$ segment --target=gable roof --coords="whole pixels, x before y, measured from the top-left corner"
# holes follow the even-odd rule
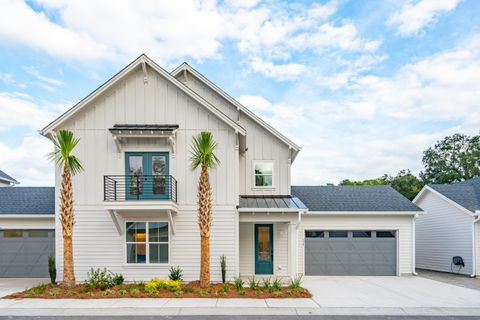
[[[1,181],[5,181],[14,184],[19,184],[19,182],[1,170],[0,171],[0,179]]]
[[[469,211],[474,213],[480,210],[480,177],[477,177],[464,181],[451,184],[430,184],[427,186],[436,191]]]
[[[338,212],[342,211],[351,212],[420,212],[422,210],[390,186],[291,186],[291,194],[297,197],[308,207],[309,211],[317,211]]]
[[[185,92],[189,97],[196,101],[218,117],[240,134],[245,135],[246,133],[245,129],[235,121],[230,118],[221,111],[192,90],[183,84],[156,63],[144,54],[142,54],[137,58],[95,90],[40,131],[41,135],[47,135],[65,121],[74,115],[90,102],[97,97],[110,88],[116,83],[125,77],[131,72],[140,66],[144,67],[149,66],[178,88]]]
[[[0,188],[0,215],[20,215],[24,214],[33,215],[55,215],[55,191],[54,187],[13,187],[7,188]]]
[[[170,73],[175,77],[185,70],[192,74],[206,85],[212,90],[218,94],[232,104],[239,110],[241,111],[257,123],[266,129],[273,135],[293,149],[295,151],[292,161],[301,149],[300,147],[284,135],[271,126],[266,122],[235,99],[228,94],[208,79],[195,69],[188,64],[189,63],[184,62]]]

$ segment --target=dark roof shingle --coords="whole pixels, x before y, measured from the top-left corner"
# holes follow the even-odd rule
[[[396,212],[405,211],[423,211],[398,192],[389,186],[292,186],[291,191],[292,195],[296,196],[308,207],[309,211],[347,211],[351,212],[360,211]]]
[[[474,212],[480,209],[480,177],[477,177],[464,181],[451,184],[429,184],[428,186],[460,205],[470,211]]]
[[[55,211],[55,191],[54,187],[4,187],[0,189],[0,215],[17,214],[21,215],[22,214],[49,214],[54,215]]]

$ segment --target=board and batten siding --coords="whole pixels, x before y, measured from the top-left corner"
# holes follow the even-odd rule
[[[148,67],[148,84],[144,83],[143,72],[137,68],[57,128],[71,130],[80,141],[74,152],[83,164],[84,171],[73,178],[74,200],[76,222],[74,230],[74,253],[77,281],[83,281],[89,268],[107,267],[114,272],[119,272],[125,275],[127,281],[146,280],[154,276],[167,277],[169,267],[179,265],[184,271],[185,280],[198,279],[200,246],[196,207],[199,170],[190,170],[190,146],[192,137],[202,131],[209,130],[218,144],[217,154],[222,164],[215,170],[211,170],[210,178],[213,194],[213,217],[211,243],[211,257],[212,281],[220,280],[219,256],[225,253],[230,277],[235,273],[236,231],[237,175],[233,174],[238,168],[238,155],[235,151],[236,137],[235,131],[162,76]],[[174,214],[175,235],[170,234],[170,266],[149,265],[130,266],[125,264],[125,235],[119,235],[109,214],[103,207],[103,175],[125,175],[125,151],[142,151],[146,152],[163,151],[170,152],[170,173],[178,182],[178,196],[179,212]],[[118,153],[112,135],[108,130],[115,124],[178,124],[175,157],[171,151],[171,147],[163,139],[131,139],[123,145],[122,152]],[[56,247],[59,278],[62,271],[62,238],[61,227],[56,219]],[[60,172],[56,171],[56,197],[59,198]],[[142,221],[147,216],[139,211],[135,220]],[[123,227],[125,221],[119,221]]]
[[[395,216],[389,215],[382,216],[376,215],[366,216],[368,215],[355,216],[355,213],[348,215],[343,214],[338,216],[322,215],[317,215],[313,212],[302,216],[302,221],[298,230],[298,241],[299,245],[298,256],[298,273],[304,276],[304,265],[305,233],[306,230],[345,230],[349,231],[354,230],[397,230],[397,264],[399,274],[412,274],[412,222],[413,220],[411,215],[403,215]]]
[[[245,195],[285,195],[290,194],[290,160],[291,154],[288,146],[270,133],[268,130],[243,113],[238,111],[236,107],[223,97],[210,88],[200,80],[190,73],[188,73],[187,82],[182,75],[178,76],[182,82],[232,119],[239,122],[247,131],[246,143],[247,151],[240,156],[240,190],[240,194]],[[253,165],[255,160],[271,160],[274,164],[274,183],[273,188],[255,188],[254,183],[254,169]]]
[[[254,276],[254,225],[257,223],[249,222],[240,222],[239,232],[240,242],[239,252],[240,270],[240,276],[245,277]],[[267,224],[273,224],[274,228],[273,232],[274,234],[274,249],[273,247],[274,255],[274,276],[289,276],[288,259],[288,223],[284,222],[264,222]],[[263,224],[261,221],[259,224]]]
[[[465,267],[460,270],[461,274],[471,275],[472,269],[472,226],[473,218],[462,211],[441,197],[427,190],[426,193],[415,203],[426,212],[416,220],[416,267],[419,268],[447,272],[452,272],[451,268],[452,256],[461,256],[465,263]]]

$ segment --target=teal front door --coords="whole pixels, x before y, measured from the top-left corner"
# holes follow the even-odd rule
[[[267,274],[273,274],[273,224],[255,224],[255,274],[263,275]]]
[[[169,156],[168,152],[125,152],[126,176],[126,196],[127,200],[168,199],[170,188],[169,165]]]

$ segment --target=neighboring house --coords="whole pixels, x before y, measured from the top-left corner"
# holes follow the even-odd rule
[[[211,172],[212,198],[211,265],[212,281],[221,281],[220,255],[227,256],[227,278],[238,276],[265,276],[293,277],[300,275],[346,274],[387,275],[411,274],[413,270],[413,219],[421,210],[388,187],[344,187],[291,187],[291,167],[301,148],[270,126],[187,64],[182,64],[169,74],[145,55],[141,56],[41,131],[44,136],[50,135],[61,129],[71,130],[80,141],[75,151],[85,170],[73,178],[75,204],[74,259],[77,281],[83,281],[91,267],[105,267],[125,275],[128,281],[167,276],[170,266],[181,266],[185,280],[199,279],[200,248],[197,218],[197,185],[199,172],[190,170],[190,148],[192,137],[202,131],[210,131],[218,144],[217,155],[222,164]],[[56,248],[59,277],[62,271],[62,230],[56,218]],[[56,193],[59,198],[60,174],[56,171]],[[331,197],[336,197],[333,203],[326,201]]]
[[[0,171],[0,187],[6,187],[13,186],[17,184],[19,184],[19,182],[1,170]]]
[[[47,259],[49,255],[54,255],[55,240],[54,223],[55,204],[54,187],[13,187],[11,188],[0,188],[0,277],[48,277]]]
[[[473,276],[480,275],[480,228],[478,223],[480,212],[480,176],[466,181],[450,184],[430,184],[424,187],[413,201],[425,211],[425,215],[417,220],[416,238],[417,243],[416,250],[416,264],[417,268],[459,273]],[[454,256],[461,256],[465,265],[462,269],[451,263]]]

